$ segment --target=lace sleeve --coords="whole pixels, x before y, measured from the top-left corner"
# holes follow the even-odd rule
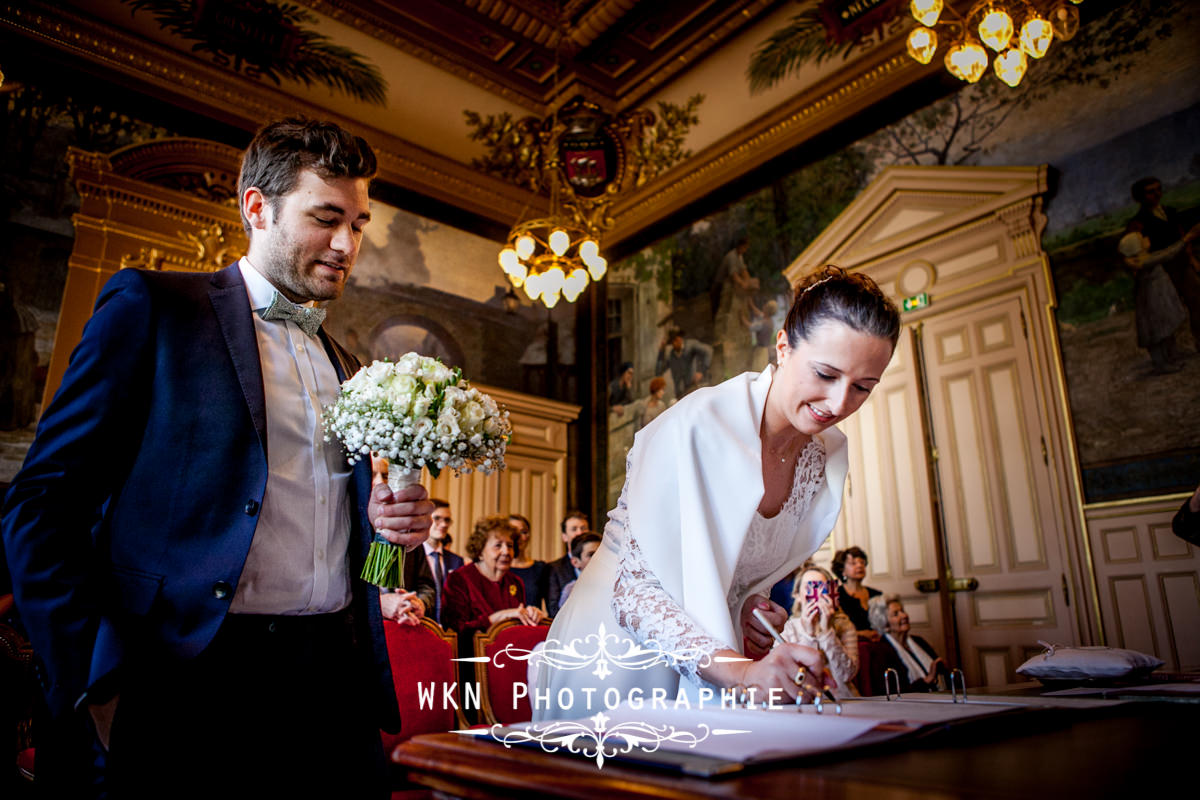
[[[617,622],[640,643],[653,641],[664,651],[692,657],[674,660],[671,665],[683,676],[697,683],[704,683],[698,674],[699,664],[714,652],[731,647],[706,633],[666,591],[644,558],[642,552],[626,525],[624,541],[621,548],[611,607]]]

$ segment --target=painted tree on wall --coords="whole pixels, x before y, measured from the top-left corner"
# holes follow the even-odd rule
[[[1095,85],[1105,89],[1132,70],[1134,57],[1175,34],[1175,24],[1192,16],[1191,6],[1178,0],[1135,0],[1117,5],[1084,28],[1071,41],[1059,43],[1045,59],[1032,63],[1024,81],[1014,90],[990,75],[870,136],[861,143],[867,154],[879,166],[899,163],[950,165],[974,163],[994,145],[994,135],[1014,113],[1044,101],[1065,86]]]

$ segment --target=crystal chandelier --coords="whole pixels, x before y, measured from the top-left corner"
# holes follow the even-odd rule
[[[523,288],[528,297],[552,309],[562,298],[575,302],[591,281],[600,281],[607,272],[607,261],[600,253],[600,237],[613,223],[608,207],[630,179],[633,171],[628,168],[629,143],[637,139],[646,125],[653,123],[654,115],[645,109],[629,110],[613,115],[578,95],[545,119],[530,118],[522,122],[531,133],[531,186],[549,193],[549,209],[545,216],[519,221],[508,233],[506,245],[498,254],[499,265],[515,288]]]
[[[527,220],[516,225],[509,233],[508,244],[499,254],[499,264],[514,286],[522,288],[531,300],[541,300],[549,309],[558,303],[560,296],[570,302],[577,300],[591,280],[599,281],[607,271],[607,261],[599,253],[599,245],[596,234],[568,219],[553,213],[550,217]]]
[[[1074,37],[1079,28],[1079,12],[1076,6],[1083,0],[976,0],[965,16],[960,16],[941,0],[911,0],[910,9],[919,25],[909,33],[906,49],[912,58],[923,64],[931,63],[939,44],[938,28],[942,29],[950,43],[944,57],[945,68],[958,79],[971,83],[978,82],[986,72],[989,61],[989,49],[996,54],[991,65],[998,78],[1011,87],[1017,87],[1028,69],[1028,60],[1044,57],[1054,39],[1066,41]]]

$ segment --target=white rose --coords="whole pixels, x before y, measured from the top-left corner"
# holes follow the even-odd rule
[[[444,413],[438,418],[437,427],[437,435],[445,437],[457,437],[460,433],[456,414]]]
[[[461,415],[462,423],[467,430],[473,431],[477,430],[485,417],[484,410],[481,404],[477,402],[471,401],[465,404],[462,410]]]

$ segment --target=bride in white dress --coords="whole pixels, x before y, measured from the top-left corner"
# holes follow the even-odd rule
[[[692,393],[640,431],[628,456],[626,481],[617,507],[610,512],[602,543],[551,627],[530,694],[535,720],[587,717],[625,700],[665,697],[671,705],[682,692],[696,702],[720,703],[720,690],[753,686],[762,700],[772,688],[787,700],[813,696],[795,682],[801,667],[820,688],[825,661],[818,650],[794,643],[770,649],[774,641],[751,614],[758,607],[778,630],[789,614],[763,594],[810,556],[830,534],[839,513],[847,467],[846,438],[833,426],[857,410],[877,384],[892,355],[900,329],[899,312],[869,277],[826,266],[801,280],[776,347],[778,365]]]

